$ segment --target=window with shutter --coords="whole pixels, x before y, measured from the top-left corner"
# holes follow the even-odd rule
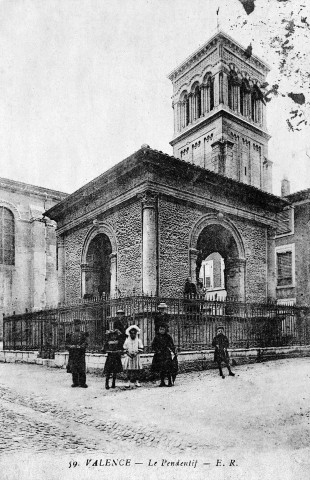
[[[277,288],[286,287],[291,287],[295,286],[295,244],[289,244],[276,247],[276,260],[277,282]]]
[[[15,265],[15,229],[14,216],[10,210],[0,205],[0,264],[9,265]]]

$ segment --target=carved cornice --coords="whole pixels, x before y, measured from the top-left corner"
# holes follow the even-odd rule
[[[222,116],[227,116],[232,119],[238,124],[242,126],[245,126],[255,133],[263,137],[264,139],[268,140],[272,137],[259,125],[251,122],[240,114],[238,114],[222,104],[221,104],[215,108],[193,123],[191,123],[180,132],[177,133],[177,134],[170,143],[171,147],[175,145],[189,136],[189,135],[198,131],[205,125],[212,124],[214,120]]]
[[[228,46],[233,52],[237,53],[241,60],[246,60],[248,64],[261,71],[266,75],[270,69],[268,65],[264,62],[254,55],[252,55],[249,59],[245,57],[245,48],[238,43],[233,39],[223,32],[218,32],[205,44],[197,50],[180,65],[169,74],[168,78],[173,82],[182,74],[187,70],[188,70],[195,64],[204,57],[207,57],[210,53],[211,49],[219,46],[219,55],[223,55],[222,49],[224,45]]]

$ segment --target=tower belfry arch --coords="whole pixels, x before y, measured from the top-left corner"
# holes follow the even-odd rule
[[[267,64],[243,47],[224,32],[219,30],[210,40],[188,58],[167,77],[173,82],[174,136],[171,142],[174,156],[269,192],[272,188],[272,163],[268,158],[268,142],[270,138],[266,124],[266,108],[263,86],[270,68]],[[212,159],[207,160],[210,147],[212,147]],[[208,138],[213,139],[208,145]]]

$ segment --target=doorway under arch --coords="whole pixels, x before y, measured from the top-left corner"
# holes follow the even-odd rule
[[[239,235],[230,224],[225,225],[223,222],[211,220],[201,225],[196,235],[196,250],[197,254],[193,274],[198,282],[202,266],[209,259],[219,259],[222,264],[223,273],[222,286],[226,296],[230,299],[241,301],[245,301],[245,266],[244,251],[242,241]]]
[[[104,295],[105,294],[109,295],[111,290],[111,262],[112,246],[109,237],[103,233],[99,233],[91,239],[86,252],[85,263],[83,266],[83,273],[84,277],[82,281],[83,294],[84,298],[90,298]]]

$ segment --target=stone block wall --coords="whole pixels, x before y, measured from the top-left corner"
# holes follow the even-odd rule
[[[233,221],[242,237],[245,246],[246,262],[246,300],[249,302],[265,302],[267,298],[267,260],[266,229],[260,225],[235,219]]]
[[[189,205],[179,203],[167,198],[159,198],[158,217],[159,241],[159,291],[161,296],[177,296],[182,295],[186,278],[190,275],[189,252],[189,246],[191,230],[204,212],[199,209]]]
[[[83,246],[88,232],[92,228],[92,224],[90,221],[89,224],[83,226],[67,232],[64,238],[65,260],[65,282],[59,287],[65,289],[65,302],[69,303],[82,297],[81,284],[81,266]]]
[[[134,202],[120,206],[118,209],[103,214],[99,217],[95,217],[85,225],[78,227],[67,232],[64,237],[65,249],[65,260],[66,264],[65,275],[65,301],[69,303],[79,298],[83,295],[81,277],[81,269],[82,253],[88,233],[94,228],[93,221],[95,218],[100,222],[107,224],[114,233],[117,245],[117,286],[121,293],[125,294],[135,288],[138,294],[141,290],[142,274],[142,238],[141,234],[142,228],[142,209],[140,200],[136,199]]]
[[[212,212],[212,210],[188,204],[177,203],[167,198],[159,198],[159,205],[158,223],[159,233],[159,291],[162,296],[173,296],[182,294],[186,278],[189,274],[189,248],[191,232],[194,226],[201,217]],[[264,226],[232,216],[226,216],[235,226],[242,238],[245,250],[246,264],[245,282],[246,286],[246,300],[252,302],[266,302],[267,268],[267,259],[266,230]]]

